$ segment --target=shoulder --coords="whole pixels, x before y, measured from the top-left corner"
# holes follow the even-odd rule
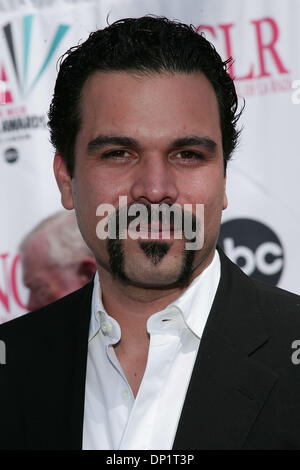
[[[291,292],[278,287],[261,282],[260,281],[252,280],[253,283],[257,290],[261,299],[266,303],[273,303],[281,305],[283,304],[291,308],[300,306],[300,295]]]
[[[256,289],[258,302],[260,310],[267,322],[277,334],[284,335],[284,333],[289,331],[300,338],[300,296],[280,288],[265,284],[261,282],[252,280],[253,283]]]
[[[300,332],[300,296],[296,294],[275,286],[270,285],[260,281],[255,280],[249,277],[223,253],[220,253],[221,262],[224,268],[224,272],[229,271],[231,280],[235,287],[235,295],[246,301],[250,298],[249,293],[252,293],[251,297],[257,304],[261,314],[268,322],[277,326],[281,325],[285,325],[289,328],[298,327]]]
[[[34,311],[28,313],[0,325],[0,339],[13,338],[17,341],[29,341],[39,334],[40,336],[52,334],[59,330],[63,330],[81,319],[85,316],[89,316],[93,286],[92,281],[81,288],[70,294],[46,306]]]

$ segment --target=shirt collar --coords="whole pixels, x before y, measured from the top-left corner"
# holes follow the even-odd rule
[[[214,258],[208,267],[202,273],[197,276],[183,293],[163,310],[164,313],[178,311],[182,317],[187,327],[197,336],[201,338],[217,289],[219,283],[221,270],[220,265],[220,259],[217,250],[215,250]],[[101,287],[98,272],[98,270],[95,275],[92,299],[91,318],[89,334],[89,341],[96,335],[101,327],[103,335],[109,339],[110,344],[114,344],[120,340],[121,336],[121,331],[118,323],[111,317],[107,313],[103,305]],[[148,323],[153,318],[158,316],[162,312],[158,312],[149,317]]]
[[[174,306],[177,307],[183,316],[188,328],[197,336],[201,338],[206,323],[214,300],[220,279],[221,271],[219,252],[215,250],[214,258],[208,267],[196,277],[184,292],[174,301],[167,308]]]
[[[121,332],[119,324],[111,317],[107,313],[104,307],[102,300],[102,296],[101,285],[99,275],[97,270],[94,279],[94,284],[92,297],[91,314],[91,319],[89,331],[89,342],[97,334],[100,329],[110,344],[115,344],[120,340],[121,336]]]

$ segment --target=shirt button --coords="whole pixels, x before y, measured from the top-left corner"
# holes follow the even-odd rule
[[[112,325],[107,321],[102,321],[101,324],[101,330],[103,334],[110,333],[112,329]]]
[[[128,401],[130,398],[130,393],[128,389],[125,389],[122,393],[122,397],[124,401]]]

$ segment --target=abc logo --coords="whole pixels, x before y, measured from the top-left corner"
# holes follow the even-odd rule
[[[18,160],[19,156],[17,149],[13,148],[8,148],[4,153],[5,160],[9,163],[14,163]]]
[[[233,219],[222,224],[219,239],[219,244],[231,260],[235,263],[248,275],[255,279],[275,285],[278,283],[284,266],[284,254],[282,245],[276,234],[267,226],[257,221],[249,219]]]

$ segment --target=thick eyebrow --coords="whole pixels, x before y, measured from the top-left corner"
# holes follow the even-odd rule
[[[216,142],[211,139],[208,137],[202,137],[194,135],[190,136],[189,136],[176,139],[171,143],[174,148],[178,148],[192,146],[200,146],[205,148],[213,154],[216,150],[217,146]]]
[[[125,136],[103,135],[99,135],[88,143],[87,148],[88,154],[92,154],[98,151],[102,148],[109,145],[115,145],[125,147],[134,147],[138,148],[140,146],[137,140],[130,137]],[[201,146],[205,148],[212,153],[216,152],[217,143],[208,137],[203,137],[192,135],[178,138],[171,142],[171,146],[174,148],[178,148],[192,146]]]
[[[88,143],[87,148],[88,153],[91,154],[96,152],[102,148],[108,145],[116,145],[124,147],[138,147],[138,142],[134,139],[126,136],[100,135]]]

